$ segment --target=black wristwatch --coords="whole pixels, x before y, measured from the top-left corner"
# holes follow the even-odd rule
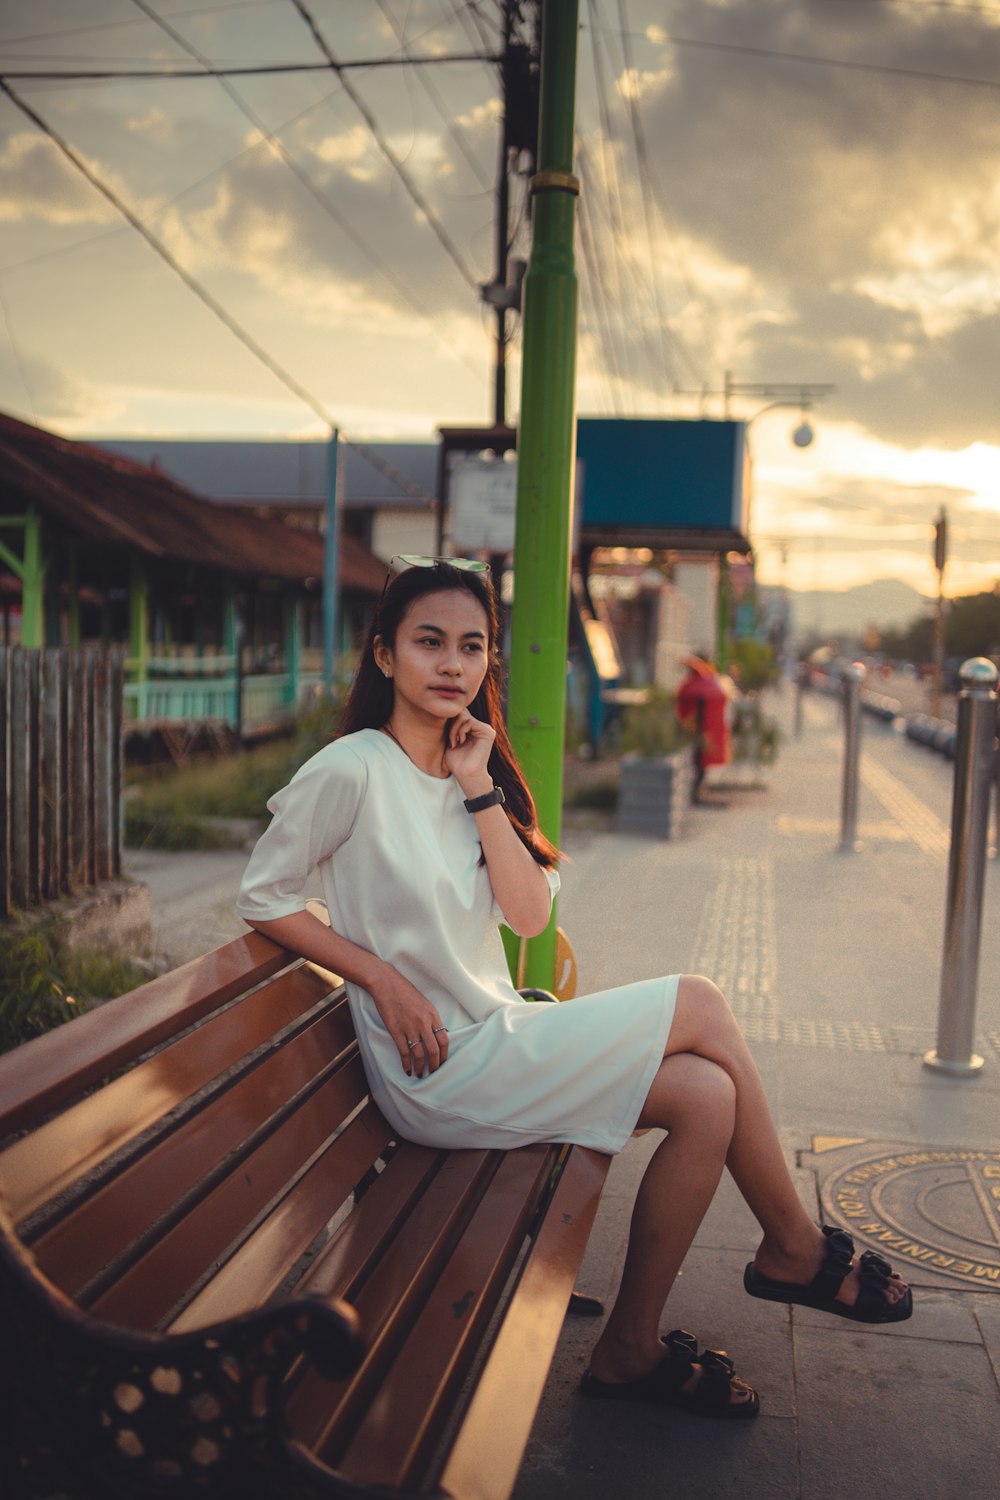
[[[464,803],[465,808],[470,814],[474,814],[496,805],[503,805],[506,799],[502,788],[494,785],[493,790],[476,798],[466,799]]]

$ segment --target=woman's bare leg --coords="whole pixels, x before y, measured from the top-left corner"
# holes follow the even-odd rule
[[[591,1374],[601,1381],[628,1381],[647,1373],[664,1357],[659,1333],[662,1309],[726,1165],[765,1234],[755,1258],[761,1272],[776,1279],[808,1284],[826,1255],[824,1237],[803,1206],[794,1187],[754,1060],[725,1000],[714,984],[701,977],[683,976],[679,985],[676,1010],[664,1056],[637,1124],[670,1131],[649,1162],[636,1198],[620,1291],[592,1356]],[[839,1295],[848,1304],[856,1299],[860,1287],[856,1269],[844,1280]],[[890,1302],[905,1294],[905,1284],[895,1280],[885,1293]],[[746,1399],[746,1387],[734,1379],[732,1400]]]
[[[726,1163],[740,1191],[762,1229],[764,1235],[755,1257],[760,1272],[775,1279],[806,1284],[814,1277],[826,1253],[826,1244],[818,1225],[809,1217],[794,1188],[754,1059],[725,1000],[711,980],[684,975],[679,986],[675,1016],[667,1043],[666,1056],[692,1053],[714,1062],[728,1074],[736,1088],[735,1123]],[[845,1303],[854,1304],[861,1289],[857,1266],[844,1280],[838,1295]],[[896,1277],[884,1293],[890,1303],[905,1296],[906,1285]]]
[[[734,1118],[735,1091],[728,1075],[718,1065],[687,1053],[664,1059],[652,1086],[639,1125],[668,1126],[670,1133],[658,1146],[645,1171],[633,1208],[628,1248],[619,1293],[592,1357],[591,1374],[602,1381],[627,1381],[649,1372],[663,1357],[659,1324],[664,1303],[718,1185],[730,1145]]]

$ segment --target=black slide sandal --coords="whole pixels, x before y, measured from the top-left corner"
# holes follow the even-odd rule
[[[822,1225],[822,1231],[828,1240],[826,1257],[820,1270],[809,1284],[801,1285],[773,1280],[760,1273],[753,1262],[748,1263],[744,1272],[744,1288],[750,1296],[785,1304],[803,1306],[826,1312],[857,1322],[872,1324],[884,1324],[904,1321],[912,1315],[913,1307],[912,1293],[908,1287],[905,1297],[894,1303],[886,1302],[884,1294],[894,1275],[889,1263],[873,1251],[864,1251],[859,1260],[861,1286],[857,1302],[852,1306],[836,1300],[840,1285],[851,1269],[854,1256],[854,1240],[846,1230]]]

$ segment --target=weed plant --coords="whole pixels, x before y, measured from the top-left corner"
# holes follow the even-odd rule
[[[622,753],[634,753],[644,758],[665,756],[683,748],[691,743],[691,735],[681,727],[677,719],[674,694],[661,689],[651,689],[645,701],[639,704],[630,704],[623,711],[618,745]]]
[[[123,956],[96,949],[72,950],[59,940],[56,922],[25,925],[15,918],[0,927],[0,1051],[7,1051],[91,1009],[95,1001],[116,997],[149,979],[148,970]]]
[[[267,820],[266,800],[289,780],[299,766],[332,738],[339,715],[339,707],[321,700],[298,719],[293,735],[246,751],[131,780],[125,803],[125,841],[128,846],[178,850],[240,847],[244,841],[242,834],[218,826],[215,819]]]

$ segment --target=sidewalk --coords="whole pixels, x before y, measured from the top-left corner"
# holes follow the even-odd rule
[[[975,1080],[950,1080],[921,1067],[922,1055],[936,1043],[952,777],[951,764],[865,718],[859,810],[860,852],[838,853],[842,741],[833,700],[808,699],[801,738],[786,737],[766,791],[733,790],[726,810],[695,808],[686,838],[670,844],[600,829],[568,828],[559,919],[575,948],[582,992],[676,970],[707,973],[724,988],[754,1050],[802,1197],[816,1216],[852,1228],[860,1248],[879,1248],[915,1286],[916,1312],[909,1322],[882,1330],[750,1299],[742,1292],[742,1268],[756,1245],[755,1223],[727,1179],[703,1225],[665,1314],[664,1328],[687,1327],[710,1347],[725,1347],[762,1396],[762,1415],[753,1423],[721,1423],[630,1404],[584,1402],[574,1393],[597,1329],[591,1319],[568,1318],[514,1500],[711,1499],[730,1494],[780,1500],[988,1500],[997,1493],[1000,1454],[1000,860],[987,870],[977,1019],[984,1070]],[[150,884],[160,945],[175,964],[244,930],[231,908],[246,855],[133,855],[129,872]],[[631,1198],[656,1136],[634,1140],[614,1162],[579,1286],[609,1300],[619,1275]],[[787,689],[779,707],[790,720],[793,696]]]
[[[585,1402],[574,1393],[596,1330],[587,1318],[569,1318],[514,1500],[654,1500],[746,1495],[778,1500],[901,1500],[986,1500],[997,1493],[1000,1452],[1000,930],[1000,863],[988,868],[977,1015],[984,1072],[974,1080],[949,1080],[920,1065],[936,1038],[952,777],[950,764],[866,718],[863,728],[858,854],[838,853],[842,743],[835,702],[810,699],[801,738],[785,740],[768,790],[732,792],[727,810],[695,809],[687,838],[670,844],[600,832],[569,834],[560,919],[575,947],[584,989],[676,970],[707,973],[725,990],[755,1052],[802,1197],[816,1216],[852,1228],[860,1248],[880,1248],[916,1287],[913,1319],[883,1331],[751,1299],[742,1291],[742,1269],[757,1243],[756,1224],[726,1178],[667,1307],[664,1327],[688,1327],[706,1345],[726,1348],[763,1398],[758,1422],[726,1424],[629,1404]],[[631,1198],[656,1136],[634,1140],[614,1163],[579,1288],[607,1300],[618,1280]]]

